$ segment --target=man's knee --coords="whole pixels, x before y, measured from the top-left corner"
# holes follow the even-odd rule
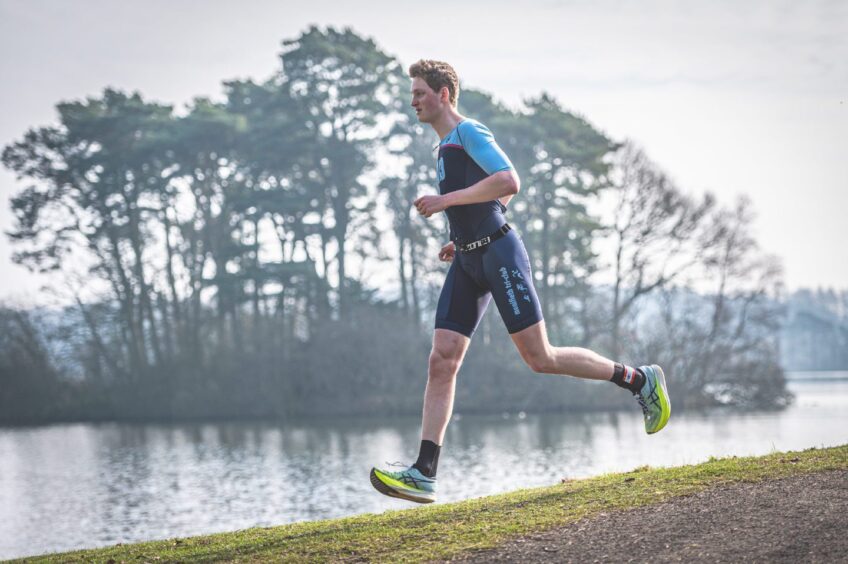
[[[464,344],[458,340],[446,340],[434,344],[429,357],[430,377],[443,378],[452,378],[458,370],[464,354]]]
[[[455,375],[459,368],[461,356],[457,356],[454,352],[434,349],[431,353],[429,361],[430,371],[430,377],[443,378],[449,378]]]
[[[545,351],[535,351],[521,355],[524,361],[531,370],[537,373],[553,373],[553,360],[550,354]]]
[[[554,352],[548,341],[544,320],[512,335],[513,340],[522,358],[529,368],[537,373],[556,373],[556,360],[554,357]]]

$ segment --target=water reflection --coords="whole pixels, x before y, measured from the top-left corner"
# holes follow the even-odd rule
[[[366,477],[371,465],[385,461],[409,461],[417,449],[419,426],[418,417],[374,419],[341,419],[292,423],[232,423],[181,425],[72,425],[0,430],[0,558],[52,551],[286,523],[408,507],[406,502],[383,497],[373,491]],[[848,373],[841,379],[792,383],[799,400],[785,412],[744,414],[721,412],[679,414],[660,435],[645,436],[639,412],[615,413],[471,416],[457,416],[448,431],[439,473],[441,502],[528,487],[649,464],[657,466],[698,462],[712,456],[755,453],[848,443]]]

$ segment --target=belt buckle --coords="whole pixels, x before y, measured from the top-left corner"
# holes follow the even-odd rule
[[[491,236],[487,236],[477,241],[472,242],[465,246],[465,251],[470,251],[483,246],[490,242]]]

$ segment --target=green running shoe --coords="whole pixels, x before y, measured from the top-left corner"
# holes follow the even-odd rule
[[[639,369],[646,377],[645,383],[639,393],[634,394],[642,409],[645,423],[645,429],[648,434],[652,434],[661,430],[669,420],[671,409],[670,400],[663,371],[659,365],[640,366]]]
[[[376,468],[372,468],[370,474],[370,480],[375,489],[386,495],[420,503],[430,503],[436,500],[436,479],[424,476],[416,467],[409,467],[399,471],[389,471]]]

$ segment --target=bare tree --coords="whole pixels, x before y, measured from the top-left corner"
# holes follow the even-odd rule
[[[697,405],[717,403],[753,406],[772,406],[784,404],[789,397],[785,389],[784,373],[780,365],[779,338],[783,307],[780,300],[782,291],[782,267],[777,259],[762,252],[750,232],[752,217],[749,200],[742,199],[731,209],[715,209],[705,220],[700,245],[702,252],[694,269],[699,287],[678,287],[662,292],[658,313],[639,319],[639,336],[634,345],[634,352],[662,361],[674,375],[678,392],[687,404]]]
[[[625,319],[640,298],[672,283],[698,261],[697,244],[704,241],[698,238],[698,232],[705,216],[714,206],[714,199],[708,194],[699,202],[683,194],[633,143],[626,143],[617,154],[613,182],[615,198],[614,216],[609,232],[613,245],[614,256],[612,265],[613,273],[612,301],[610,313],[610,347],[612,356],[617,359],[621,353],[622,327]]]

